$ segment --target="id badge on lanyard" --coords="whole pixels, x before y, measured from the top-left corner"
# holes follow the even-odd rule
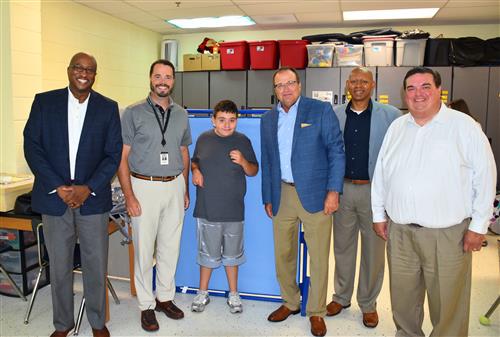
[[[160,165],[165,166],[163,165],[168,165],[169,161],[169,159],[168,152],[161,152],[160,155]]]

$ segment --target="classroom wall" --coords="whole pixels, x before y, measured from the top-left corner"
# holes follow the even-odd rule
[[[2,30],[0,44],[2,56],[1,63],[1,85],[0,168],[0,172],[17,173],[30,173],[22,149],[22,132],[28,116],[33,98],[36,93],[63,87],[67,85],[67,76],[66,69],[72,55],[80,51],[88,52],[96,57],[98,65],[98,72],[94,89],[117,101],[122,108],[145,97],[149,89],[149,65],[159,57],[161,34],[142,28],[130,23],[70,1],[49,1],[31,0],[29,1],[0,1]]]
[[[159,57],[161,35],[157,33],[72,2],[43,2],[42,9],[42,43],[43,91],[62,87],[67,85],[67,76],[66,69],[71,56],[80,51],[85,51],[95,56],[98,64],[97,76],[93,89],[119,102],[120,107],[124,107],[145,97],[149,89],[149,68],[151,63]]]
[[[2,17],[2,29],[0,45],[2,51],[1,72],[2,76],[1,87],[1,121],[0,132],[1,136],[0,151],[0,172],[24,173],[28,170],[22,150],[22,133],[29,109],[34,93],[42,91],[41,79],[42,75],[41,56],[41,1],[19,2],[7,2],[1,1]]]
[[[197,47],[203,41],[204,37],[209,37],[216,40],[233,41],[245,40],[249,41],[266,40],[274,40],[299,39],[303,36],[318,34],[333,33],[339,33],[348,34],[352,32],[361,31],[377,27],[350,27],[344,28],[334,27],[330,28],[300,29],[296,30],[286,29],[288,30],[267,30],[263,31],[253,30],[226,32],[217,32],[163,35],[163,39],[173,39],[179,41],[178,57],[179,55],[179,70],[183,70],[182,59],[183,54],[197,53]],[[500,36],[500,25],[496,24],[486,24],[482,25],[453,25],[431,26],[392,26],[393,29],[402,32],[417,28],[430,33],[432,38],[441,34],[445,37],[452,37],[475,36],[485,39]]]

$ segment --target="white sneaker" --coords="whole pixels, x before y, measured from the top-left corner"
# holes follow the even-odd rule
[[[241,313],[242,311],[242,304],[241,299],[238,292],[230,292],[228,298],[227,303],[230,308],[230,312],[234,314],[235,313]]]
[[[199,290],[193,301],[191,306],[191,310],[194,312],[203,312],[205,308],[205,306],[209,304],[210,300],[208,292],[209,291]]]

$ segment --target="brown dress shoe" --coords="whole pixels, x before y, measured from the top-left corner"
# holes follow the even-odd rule
[[[68,329],[63,331],[59,331],[55,330],[50,336],[51,337],[66,337],[73,328]]]
[[[92,328],[93,337],[110,337],[110,334],[108,329],[107,329],[105,325],[102,329],[96,329]]]
[[[376,312],[364,313],[363,314],[363,323],[366,327],[370,328],[374,328],[377,326],[379,321],[377,312],[375,311]]]
[[[315,336],[325,336],[325,335],[327,331],[325,323],[323,318],[319,316],[312,316],[310,317],[311,329],[311,333]]]
[[[326,315],[329,316],[334,316],[340,313],[342,310],[350,307],[350,304],[345,306],[344,306],[337,302],[333,301],[327,305],[327,311]]]
[[[278,309],[272,312],[268,317],[268,321],[273,322],[279,322],[283,321],[289,317],[290,315],[294,315],[300,313],[300,309],[295,310],[291,310],[286,307],[285,305],[281,305]]]
[[[155,315],[154,310],[150,309],[145,310],[141,311],[141,324],[142,328],[146,331],[151,332],[159,330],[159,325],[157,320],[156,319]]]
[[[167,317],[177,320],[177,319],[181,319],[185,316],[184,315],[183,311],[176,306],[173,301],[169,301],[161,302],[156,299],[156,307],[155,309],[156,311],[165,313]]]

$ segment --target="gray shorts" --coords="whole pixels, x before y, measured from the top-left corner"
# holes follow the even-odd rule
[[[216,268],[221,265],[228,266],[238,266],[246,261],[243,249],[243,222],[211,222],[202,218],[197,218],[197,232],[198,248],[197,263],[202,266],[209,268]]]

